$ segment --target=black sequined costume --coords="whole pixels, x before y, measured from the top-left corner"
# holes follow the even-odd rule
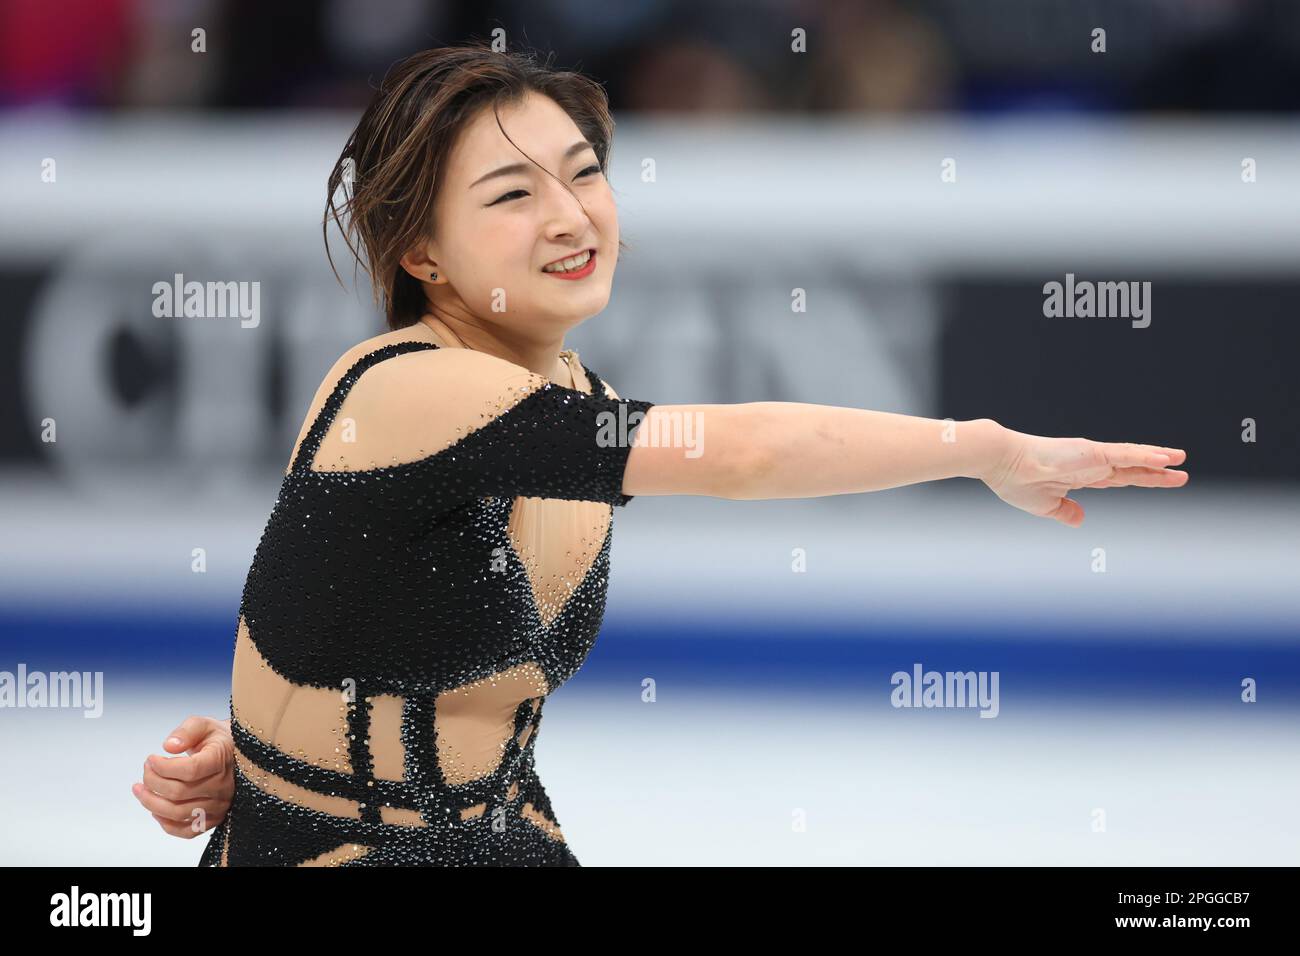
[[[479,351],[433,343],[422,331],[408,331],[427,340],[399,341],[394,332],[362,344],[340,359],[319,392],[255,554],[242,595],[232,675],[231,724],[236,751],[235,802],[209,839],[199,865],[577,865],[535,770],[534,751],[545,698],[576,672],[595,642],[605,606],[613,506],[629,502],[621,487],[634,427],[653,403],[621,399],[568,351],[573,389]],[[577,366],[592,389],[582,392]]]

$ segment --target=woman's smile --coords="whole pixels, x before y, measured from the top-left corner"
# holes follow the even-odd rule
[[[595,271],[597,254],[595,249],[587,249],[582,252],[557,260],[544,266],[542,270],[546,275],[561,279],[572,280],[585,278]]]

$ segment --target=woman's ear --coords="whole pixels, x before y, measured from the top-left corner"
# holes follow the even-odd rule
[[[423,282],[436,282],[441,281],[438,266],[429,256],[427,251],[421,247],[415,247],[402,256],[399,263],[406,272],[418,281]]]

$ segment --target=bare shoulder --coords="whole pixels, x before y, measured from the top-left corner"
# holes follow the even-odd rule
[[[536,387],[544,381],[527,369],[486,353],[442,344],[424,325],[417,325],[373,336],[352,346],[335,361],[322,380],[316,399],[320,402],[355,364],[368,355],[390,346],[414,342],[438,347],[402,352],[370,365],[349,390],[359,394],[392,393],[394,388],[407,394],[413,385],[430,394],[436,394],[448,387],[485,389],[496,391],[504,384]]]
[[[414,341],[436,342],[422,325],[420,328],[410,327],[378,334],[355,344],[338,357],[324,375],[303,418],[299,433],[290,456],[290,467],[298,454],[298,450],[308,433],[312,424],[320,414],[327,400],[349,369],[365,356],[387,346]],[[443,351],[430,349],[419,352]],[[388,363],[380,362],[376,368]]]
[[[481,427],[548,384],[549,380],[529,369],[484,352],[456,347],[409,350],[372,365],[354,382],[340,412],[360,421],[383,422],[409,436],[417,450],[437,445],[453,431],[461,434]]]
[[[414,326],[379,334],[359,342],[347,350],[338,358],[325,376],[322,386],[332,384],[345,372],[365,356],[388,346],[411,342],[427,342],[433,344],[438,344],[429,333],[425,332],[423,326],[418,329]]]
[[[484,352],[459,347],[442,347],[403,353],[373,366],[356,383],[355,390],[371,394],[391,394],[395,391],[408,396],[414,389],[430,396],[442,395],[449,391],[482,394],[487,393],[496,394],[511,390],[531,391],[547,383],[547,379],[524,367]]]

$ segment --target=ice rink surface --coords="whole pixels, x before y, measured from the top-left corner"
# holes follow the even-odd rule
[[[1070,529],[1014,512],[970,485],[774,503],[642,498],[618,513],[607,623],[586,666],[548,700],[538,743],[538,768],[564,832],[583,865],[765,864],[1294,864],[1300,857],[1300,639],[1294,546],[1300,523],[1293,494],[1201,488],[1156,500],[1140,491],[1080,495],[1090,515],[1082,529]],[[72,709],[12,709],[3,714],[0,863],[194,865],[205,838],[182,841],[165,835],[129,792],[147,753],[162,753],[161,739],[188,714],[227,715],[233,622],[240,584],[269,505],[256,493],[208,498],[188,510],[155,492],[99,488],[113,508],[88,495],[42,516],[37,490],[2,497],[13,548],[5,550],[4,665],[105,671],[104,710],[97,719]],[[999,715],[987,720],[974,708],[894,708],[889,676],[917,664],[942,669],[1000,672]],[[191,574],[188,547],[199,540],[209,548],[210,573]],[[1241,678],[1257,681],[1258,702],[1240,701]],[[1092,572],[1094,547],[1107,548],[1107,572]],[[792,571],[794,548],[804,549],[806,571]]]

